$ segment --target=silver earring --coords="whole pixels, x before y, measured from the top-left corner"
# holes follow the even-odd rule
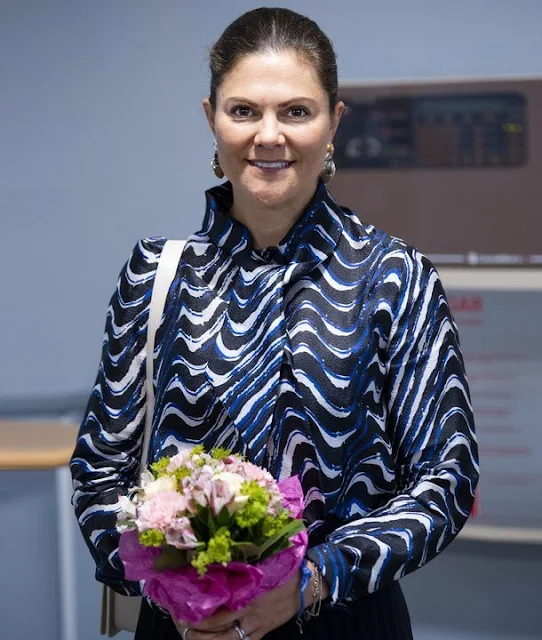
[[[327,151],[325,159],[323,168],[320,174],[321,179],[326,183],[330,181],[334,176],[336,172],[336,166],[333,160],[334,145],[330,143],[327,146]]]
[[[214,143],[214,153],[213,157],[211,161],[211,166],[213,171],[217,178],[222,179],[225,175],[220,165],[219,160],[217,149],[217,143],[215,138]]]

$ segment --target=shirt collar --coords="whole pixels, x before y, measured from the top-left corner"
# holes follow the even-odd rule
[[[317,188],[307,207],[277,247],[258,252],[254,247],[249,231],[244,224],[232,218],[229,214],[233,201],[232,183],[227,182],[206,191],[206,210],[202,232],[209,242],[216,245],[242,267],[251,269],[259,264],[304,265],[303,273],[323,262],[334,251],[343,230],[342,209],[333,198],[322,181],[319,181]]]

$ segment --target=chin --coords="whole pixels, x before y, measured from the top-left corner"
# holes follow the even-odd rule
[[[270,182],[246,185],[246,191],[255,199],[268,206],[277,206],[293,198],[299,190],[300,186],[288,182],[278,181],[276,183]]]

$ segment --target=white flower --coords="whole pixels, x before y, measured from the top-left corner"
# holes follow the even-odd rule
[[[141,474],[140,481],[140,485],[143,489],[147,485],[153,482],[154,482],[154,476],[152,472],[148,470],[144,470]]]
[[[241,494],[241,486],[246,481],[244,477],[236,473],[224,471],[217,474],[213,477],[214,481],[218,480],[225,484],[229,492],[233,497],[226,506],[231,514],[235,513],[245,505],[249,496]]]
[[[119,496],[118,501],[119,510],[122,515],[123,519],[135,519],[137,514],[136,513],[136,505],[126,496]]]
[[[156,494],[166,491],[176,491],[176,483],[174,477],[166,475],[164,475],[151,482],[144,487],[145,500]]]
[[[187,466],[191,459],[191,452],[192,446],[183,443],[179,443],[178,447],[182,449],[176,454],[170,458],[169,463],[167,469],[170,472],[172,472],[179,468]]]
[[[224,482],[227,486],[230,491],[235,494],[240,494],[242,484],[246,481],[244,477],[236,473],[225,471],[220,472],[213,476],[213,480],[220,480]]]

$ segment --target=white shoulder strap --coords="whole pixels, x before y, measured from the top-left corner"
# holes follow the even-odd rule
[[[154,407],[153,366],[154,355],[155,337],[163,312],[168,291],[177,271],[178,266],[185,244],[185,240],[168,240],[164,246],[158,264],[152,291],[149,313],[146,348],[146,410],[145,427],[141,455],[140,472],[144,471],[147,464],[152,427]]]

